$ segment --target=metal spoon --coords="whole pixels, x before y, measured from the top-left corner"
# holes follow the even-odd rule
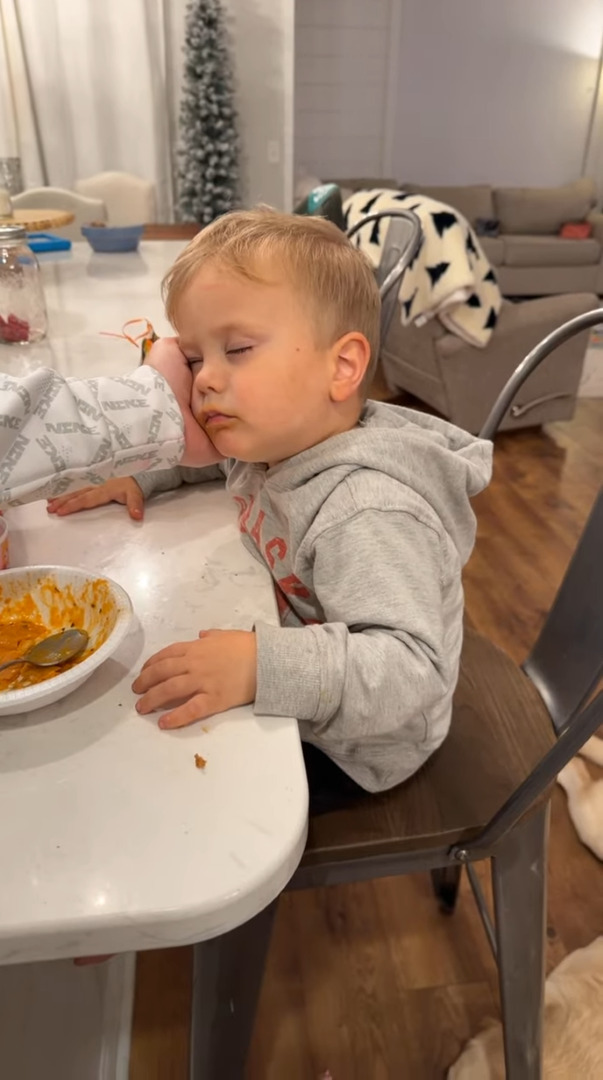
[[[0,671],[14,664],[27,663],[40,667],[47,667],[62,664],[72,659],[82,652],[88,644],[89,636],[86,631],[75,628],[71,628],[49,636],[33,646],[20,658],[10,660],[0,664]]]

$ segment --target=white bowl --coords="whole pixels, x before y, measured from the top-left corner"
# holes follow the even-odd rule
[[[49,627],[49,634],[74,624],[89,632],[90,642],[82,661],[42,682],[18,689],[0,691],[0,716],[27,712],[58,701],[81,685],[93,671],[114,653],[128,631],[132,614],[132,604],[125,590],[109,578],[74,567],[35,566],[5,570],[0,575],[0,610],[3,621],[12,616],[34,618]],[[30,595],[35,605],[32,612],[23,610],[23,599]],[[91,646],[94,651],[87,655]]]

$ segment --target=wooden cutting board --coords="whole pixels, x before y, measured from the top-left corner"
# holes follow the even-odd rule
[[[12,219],[4,219],[3,223],[8,224],[14,223],[24,226],[30,232],[60,228],[73,222],[75,216],[73,212],[56,209],[30,208],[32,209],[14,210]]]

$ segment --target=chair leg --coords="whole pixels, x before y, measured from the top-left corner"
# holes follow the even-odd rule
[[[504,839],[492,859],[492,868],[500,992],[501,998],[507,1080],[542,1080],[542,1037],[546,928],[546,881],[549,804],[527,815]]]
[[[431,870],[431,876],[433,889],[439,904],[440,911],[444,914],[450,915],[454,912],[458,896],[461,874],[463,865],[459,864]]]
[[[277,900],[251,920],[227,934],[194,945],[194,961],[190,1080],[238,1080],[245,1075],[245,1066],[273,923]]]

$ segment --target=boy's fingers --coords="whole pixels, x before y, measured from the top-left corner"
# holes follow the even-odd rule
[[[60,509],[75,499],[95,489],[89,486],[76,491],[47,500],[47,511],[50,513],[55,513]]]
[[[146,660],[141,669],[141,673],[161,660],[183,656],[186,654],[189,643],[185,642],[178,642],[166,647],[150,657]]]
[[[144,498],[141,489],[135,482],[128,490],[126,496],[126,506],[130,517],[135,520],[142,520],[144,515]]]
[[[143,693],[152,687],[175,677],[187,675],[190,667],[183,656],[165,658],[141,670],[132,686],[135,693]]]
[[[196,688],[191,685],[190,675],[182,674],[170,678],[150,688],[140,699],[136,705],[137,711],[143,715],[170,704],[184,701]]]
[[[59,516],[65,516],[83,510],[87,510],[106,503],[111,500],[105,494],[101,494],[98,489],[93,487],[81,492],[75,493],[72,498],[57,508],[54,512]]]
[[[197,694],[187,702],[173,710],[161,716],[158,723],[160,728],[167,730],[187,726],[199,720],[205,719],[213,714],[209,706],[209,697],[205,694]]]

